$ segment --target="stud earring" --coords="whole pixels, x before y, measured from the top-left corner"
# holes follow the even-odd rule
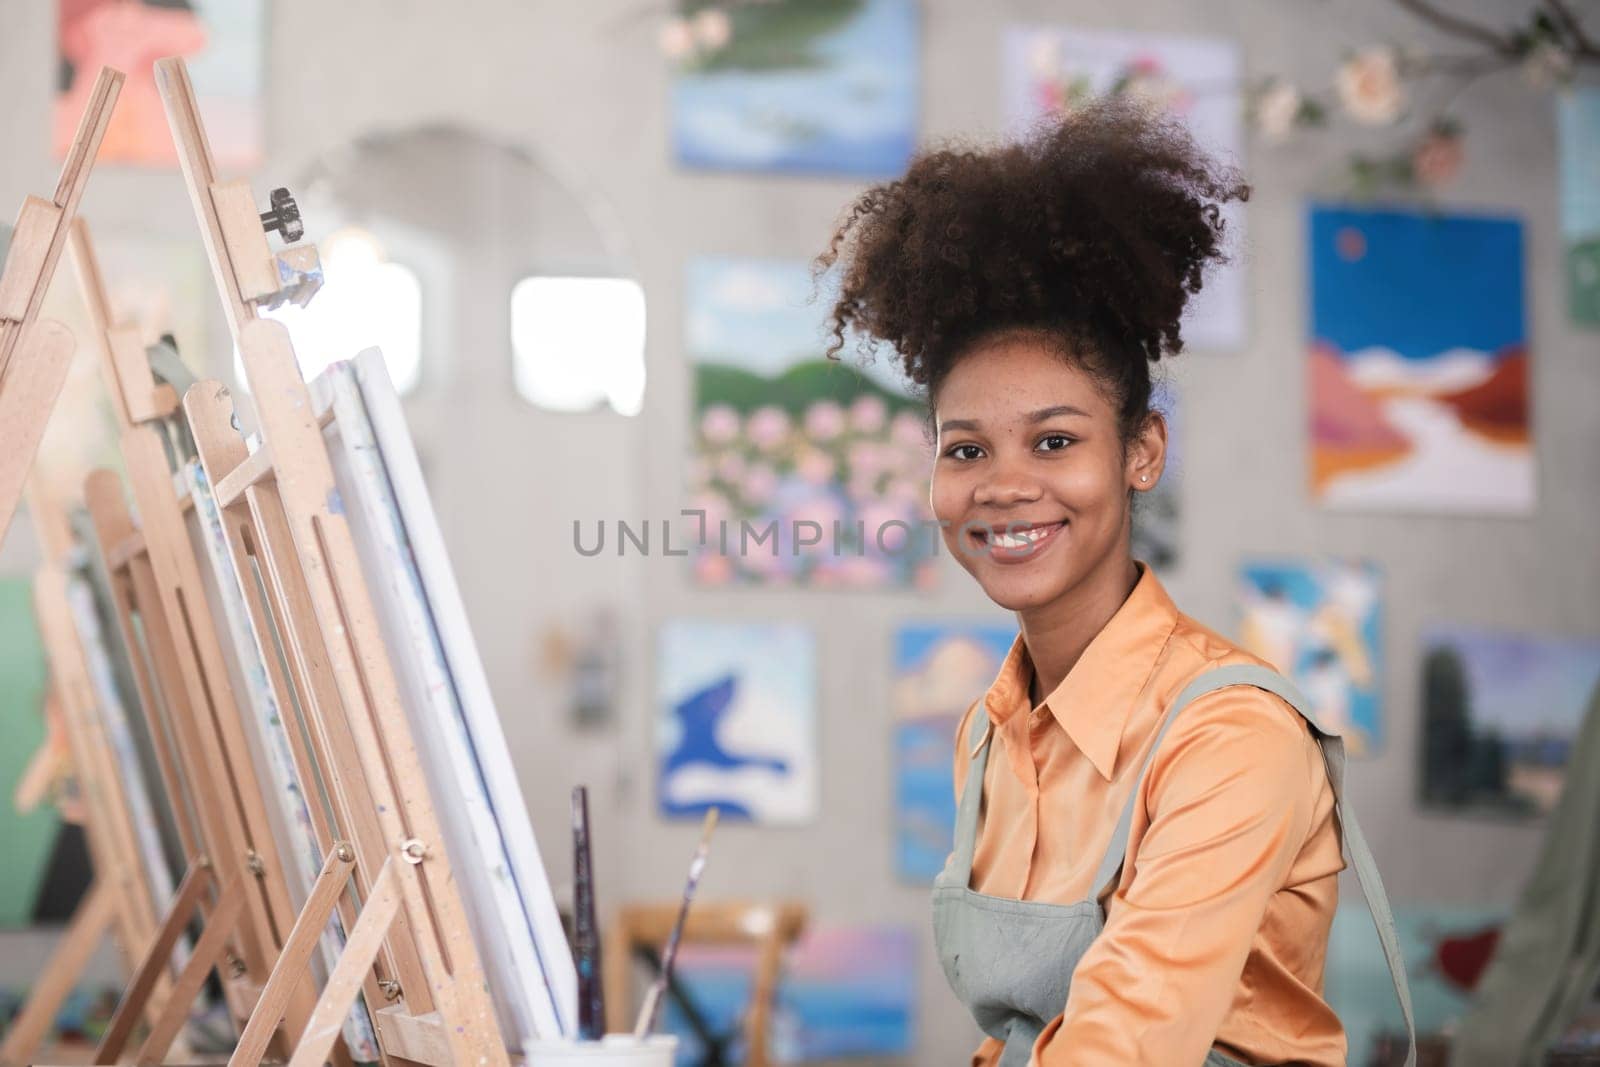
[[[1141,475],[1140,480],[1142,482],[1148,482],[1150,476],[1146,475]]]

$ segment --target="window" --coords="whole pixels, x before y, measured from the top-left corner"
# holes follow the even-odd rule
[[[360,229],[346,228],[335,232],[319,245],[324,275],[323,285],[306,307],[287,305],[263,314],[285,324],[289,329],[304,380],[311,381],[334,361],[352,358],[362,350],[376,346],[382,351],[392,383],[402,397],[415,389],[421,376],[421,285],[417,273],[401,263],[386,260],[382,247],[372,235]],[[236,374],[241,385],[247,384],[236,354]]]
[[[645,297],[640,286],[631,279],[598,277],[534,277],[522,278],[511,294],[511,331],[514,382],[520,395],[534,405],[557,412],[581,412],[607,405],[619,414],[633,416],[642,409],[644,386]]]

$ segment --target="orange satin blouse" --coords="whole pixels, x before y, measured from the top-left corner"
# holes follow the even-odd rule
[[[1341,1023],[1322,998],[1325,959],[1342,858],[1334,801],[1318,745],[1302,717],[1272,693],[1235,686],[1195,699],[1173,723],[1157,752],[1133,815],[1126,862],[1114,891],[1103,896],[1107,925],[1077,966],[1065,1010],[1041,1033],[1031,1062],[1039,1067],[1184,1067],[1201,1063],[1210,1047],[1247,1064],[1345,1065],[1346,1043]],[[1083,900],[1144,757],[1172,700],[1199,671],[1226,664],[1262,662],[1179,612],[1152,571],[1144,566],[1134,591],[1041,706],[1030,708],[1031,660],[1020,636],[982,702],[993,732],[971,887],[981,893],[1064,904]],[[973,706],[961,722],[954,767],[958,798],[973,754],[968,739]],[[990,1038],[973,1055],[975,1067],[995,1064],[1002,1046]]]

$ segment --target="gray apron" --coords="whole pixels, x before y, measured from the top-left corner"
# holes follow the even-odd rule
[[[975,713],[968,744],[977,746],[958,810],[954,849],[932,892],[936,945],[947,980],[985,1033],[1005,1043],[999,1067],[1027,1067],[1035,1042],[1049,1020],[1062,1013],[1067,1002],[1073,971],[1106,922],[1097,891],[1111,883],[1123,864],[1134,807],[1145,775],[1167,729],[1186,705],[1206,692],[1247,684],[1277,694],[1305,717],[1319,743],[1333,792],[1344,849],[1368,901],[1408,1030],[1409,1050],[1405,1067],[1415,1067],[1415,1040],[1412,1007],[1392,915],[1373,860],[1353,814],[1342,802],[1345,757],[1342,739],[1317,725],[1304,698],[1281,676],[1263,667],[1240,665],[1209,669],[1188,685],[1173,702],[1145,758],[1093,882],[1091,897],[1078,903],[1062,905],[979,894],[970,888],[982,787],[990,744],[988,736],[977,742],[988,721]],[[1212,1049],[1201,1067],[1241,1067],[1238,1062]]]

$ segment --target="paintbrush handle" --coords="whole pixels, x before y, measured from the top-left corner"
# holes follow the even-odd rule
[[[583,1040],[599,1040],[605,1033],[605,1014],[595,901],[587,794],[585,786],[574,787],[572,798],[572,811],[575,864],[574,927],[578,984],[578,1039]]]
[[[634,1028],[634,1038],[641,1040],[654,1030],[661,999],[669,983],[689,910],[701,876],[708,859],[711,836],[718,820],[719,809],[713,807],[708,810],[703,826],[702,835],[691,861],[689,872],[679,910],[663,951],[660,970],[647,994]]]

